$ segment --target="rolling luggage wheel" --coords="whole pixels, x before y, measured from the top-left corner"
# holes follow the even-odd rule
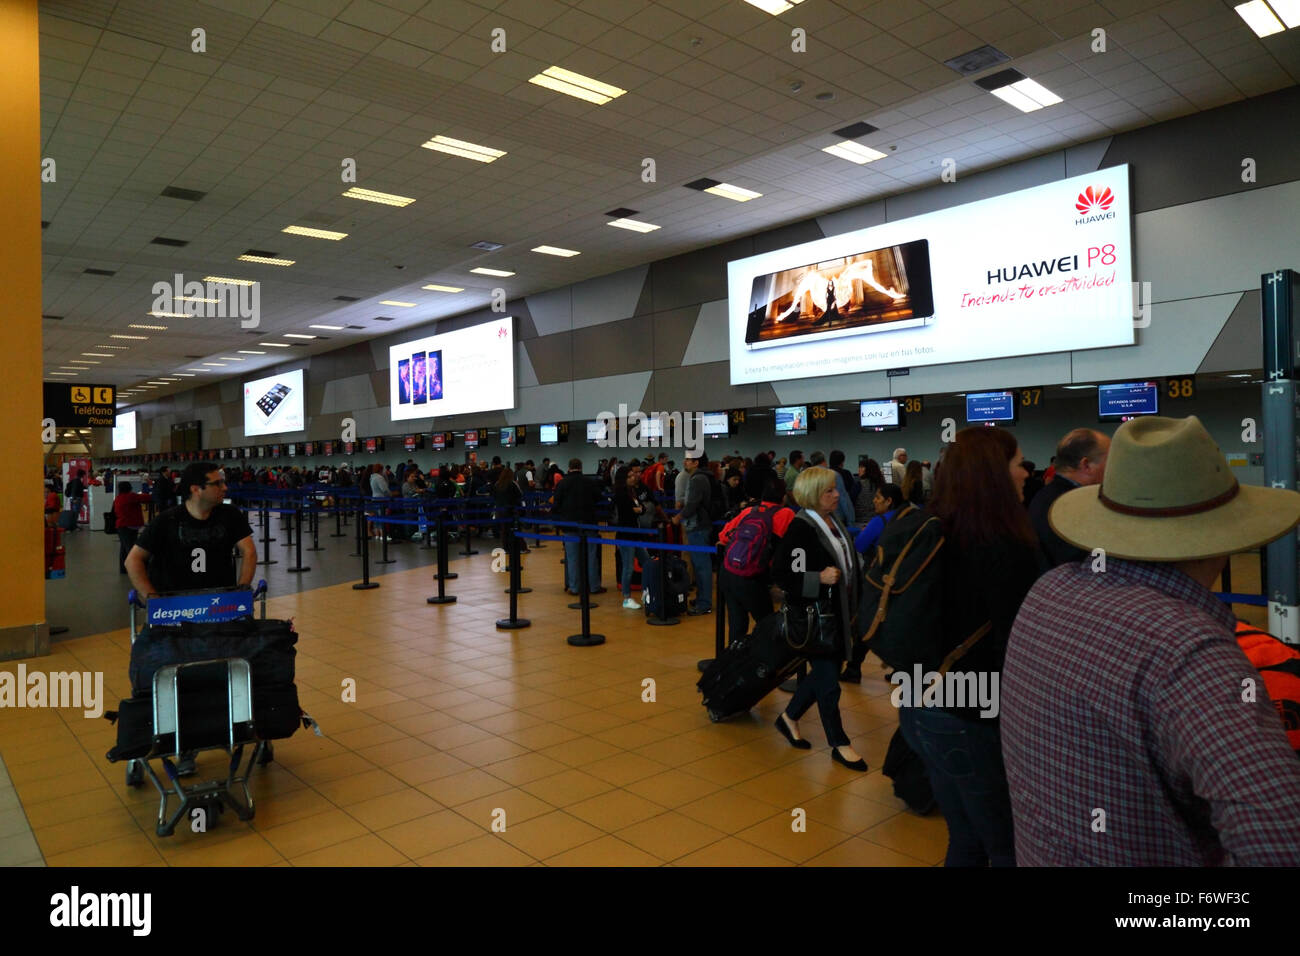
[[[756,677],[761,680],[766,678],[770,673],[769,668],[764,664],[759,664],[756,668]]]
[[[708,709],[707,712],[710,720],[715,723],[720,722],[724,719],[724,715],[712,709]]]
[[[264,766],[272,762],[274,758],[274,751],[271,743],[267,741],[262,748],[257,760],[257,765]]]
[[[129,760],[127,766],[125,776],[125,782],[128,787],[137,788],[141,786],[143,782],[143,773],[139,761],[135,760]]]

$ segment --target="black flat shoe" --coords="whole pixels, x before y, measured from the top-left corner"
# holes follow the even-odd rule
[[[860,759],[855,762],[850,762],[840,754],[838,748],[833,747],[831,751],[831,756],[832,760],[851,770],[858,772],[868,772],[868,765],[864,759]]]
[[[804,750],[811,749],[811,744],[808,740],[794,737],[792,732],[785,720],[783,714],[777,717],[775,724],[776,728],[787,740],[793,748]]]
[[[862,679],[862,675],[860,667],[856,665],[850,664],[845,667],[843,671],[838,677],[841,682],[856,684],[861,684]]]

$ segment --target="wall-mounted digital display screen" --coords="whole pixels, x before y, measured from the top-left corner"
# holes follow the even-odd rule
[[[1016,395],[1012,390],[983,393],[967,393],[966,398],[966,418],[968,423],[1009,422],[1015,421],[1017,408]]]
[[[514,426],[500,427],[500,443],[502,447],[515,447],[516,443],[516,430]]]
[[[707,438],[727,437],[730,433],[729,416],[726,412],[701,413],[700,420],[703,435]]]
[[[423,447],[423,439],[421,435],[406,435],[403,439],[403,448],[408,452],[417,450]]]
[[[599,443],[607,440],[608,429],[606,420],[595,420],[586,423],[586,441],[589,443]]]
[[[559,438],[559,429],[557,424],[544,424],[539,426],[539,440],[542,445],[551,445],[558,444]]]
[[[479,447],[480,441],[480,434],[479,430],[466,430],[464,434],[464,448],[471,449]]]
[[[877,431],[896,430],[902,426],[900,405],[898,401],[893,399],[883,400],[864,401],[860,403],[860,429],[865,430]]]
[[[1155,415],[1159,414],[1159,386],[1156,381],[1104,384],[1098,386],[1098,411],[1099,419],[1104,422],[1125,421],[1135,416]]]
[[[112,431],[112,451],[123,451],[132,450],[137,447],[137,411],[118,411]]]
[[[391,418],[398,421],[512,408],[515,403],[515,356],[512,318],[508,316],[469,328],[429,336],[389,348],[390,372]]]
[[[807,406],[799,406],[777,407],[774,412],[775,422],[775,432],[778,437],[791,437],[807,435],[808,429],[808,413]]]
[[[1123,164],[1076,177],[733,261],[728,264],[730,383],[734,385],[1133,344],[1132,251],[1129,168]]]
[[[249,437],[299,431],[305,429],[304,377],[303,369],[298,369],[244,383],[244,434]]]

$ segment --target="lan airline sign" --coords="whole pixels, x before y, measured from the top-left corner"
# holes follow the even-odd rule
[[[1132,247],[1128,166],[1120,166],[981,201],[731,262],[728,267],[731,384],[740,384],[1133,344]]]

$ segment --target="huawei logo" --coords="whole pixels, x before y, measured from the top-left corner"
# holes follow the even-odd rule
[[[1076,202],[1076,210],[1083,215],[1091,212],[1109,210],[1114,201],[1114,194],[1108,186],[1099,190],[1093,186],[1089,186],[1078,195]]]

